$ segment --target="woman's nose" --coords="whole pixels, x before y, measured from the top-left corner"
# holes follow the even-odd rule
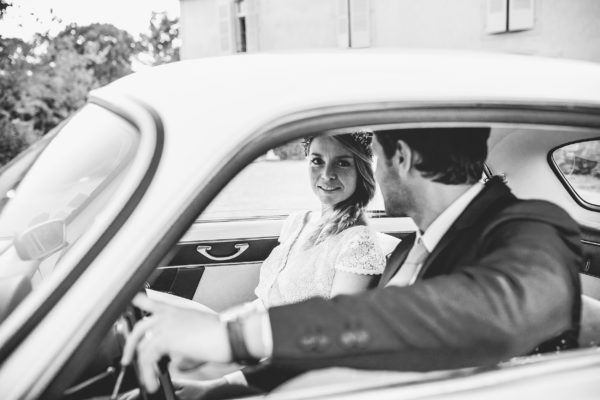
[[[323,171],[323,176],[325,179],[332,180],[337,178],[334,167],[333,165],[326,165]]]

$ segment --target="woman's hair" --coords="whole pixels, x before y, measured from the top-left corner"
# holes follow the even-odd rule
[[[357,176],[356,189],[350,197],[334,206],[334,211],[330,217],[319,224],[307,244],[309,246],[316,245],[330,236],[335,235],[350,227],[357,225],[366,225],[366,219],[364,215],[364,209],[374,196],[376,187],[372,161],[373,155],[371,146],[373,133],[369,131],[359,131],[351,133],[330,136],[353,154]],[[306,156],[308,156],[313,137],[308,137],[303,141]]]

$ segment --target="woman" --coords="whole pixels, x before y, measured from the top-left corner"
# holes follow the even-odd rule
[[[385,265],[385,258],[374,233],[366,225],[364,208],[375,195],[375,181],[373,173],[371,143],[372,135],[369,131],[356,133],[305,139],[304,144],[308,162],[311,187],[321,204],[321,212],[308,212],[291,215],[285,222],[279,239],[280,245],[276,247],[262,265],[260,273],[260,280],[255,292],[259,300],[267,307],[297,302],[315,296],[329,298],[339,294],[350,294],[365,290],[376,274],[381,274]]]

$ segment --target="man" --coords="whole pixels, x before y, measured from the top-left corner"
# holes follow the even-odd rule
[[[431,128],[394,130],[377,133],[374,148],[377,161],[376,177],[381,187],[388,216],[411,216],[422,233],[407,257],[399,251],[392,255],[378,288],[360,295],[336,297],[329,301],[317,298],[296,304],[264,310],[237,310],[225,318],[177,308],[138,296],[133,303],[154,315],[137,324],[126,344],[123,363],[130,363],[137,349],[142,381],[150,391],[156,389],[155,364],[163,355],[169,355],[176,364],[181,358],[221,362],[269,359],[266,368],[245,374],[250,383],[267,389],[302,371],[333,366],[346,366],[358,368],[421,371],[493,364],[517,355],[576,346],[580,314],[580,285],[577,271],[580,260],[578,225],[562,210],[548,202],[516,199],[500,179],[494,178],[484,185],[480,182],[487,153],[488,128]]]

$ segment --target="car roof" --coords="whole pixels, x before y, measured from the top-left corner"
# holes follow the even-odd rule
[[[462,104],[488,103],[526,105],[566,105],[570,107],[600,107],[600,66],[588,62],[515,55],[488,53],[432,51],[353,50],[349,51],[245,54],[183,61],[147,69],[130,75],[92,92],[90,97],[110,103],[112,99],[128,98],[149,106],[160,118],[165,129],[165,153],[161,162],[170,160],[169,174],[177,171],[185,175],[180,178],[198,182],[199,170],[213,170],[229,155],[243,147],[260,131],[264,132],[275,120],[280,125],[287,117],[330,107],[375,104],[382,108],[387,104],[409,103]]]
[[[237,112],[252,114],[265,107],[270,109],[295,108],[305,105],[350,103],[355,102],[393,100],[439,100],[468,101],[485,99],[503,101],[529,101],[587,103],[600,104],[600,66],[591,62],[496,53],[441,51],[381,51],[360,50],[310,53],[263,53],[235,55],[191,60],[163,65],[132,74],[105,87],[103,91],[117,91],[143,100],[159,109],[170,109],[177,106],[191,111],[203,107],[242,104],[247,106]]]

